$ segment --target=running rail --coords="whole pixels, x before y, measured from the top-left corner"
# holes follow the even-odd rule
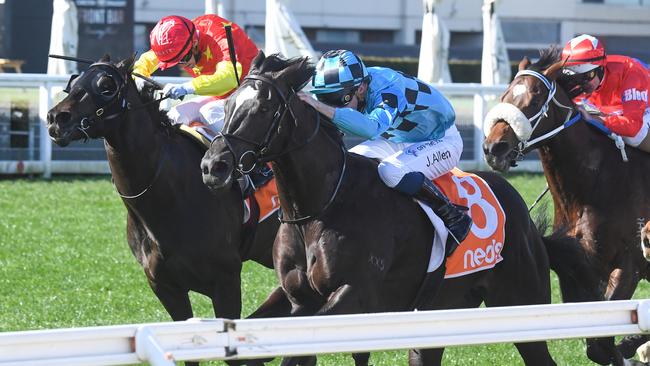
[[[439,347],[496,343],[613,336],[646,333],[650,331],[650,299],[634,300],[451,310],[310,317],[236,320],[216,319],[195,319],[179,322],[128,325],[52,330],[0,333],[0,365],[118,365],[145,362],[158,366],[172,366],[177,361],[215,359],[221,360],[332,353]]]

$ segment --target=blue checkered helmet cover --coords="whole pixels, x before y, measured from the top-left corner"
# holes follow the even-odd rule
[[[327,52],[321,57],[316,66],[316,70],[312,80],[312,84],[313,88],[312,93],[317,94],[333,93],[341,90],[360,85],[364,79],[368,77],[368,71],[360,58],[352,52],[347,50],[333,50]]]

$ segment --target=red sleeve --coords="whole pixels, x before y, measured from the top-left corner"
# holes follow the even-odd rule
[[[638,68],[632,68],[622,80],[621,89],[621,98],[623,111],[623,115],[612,115],[605,118],[605,125],[613,132],[623,136],[635,136],[641,128],[643,123],[643,115],[647,105],[648,91],[647,79],[645,73]]]

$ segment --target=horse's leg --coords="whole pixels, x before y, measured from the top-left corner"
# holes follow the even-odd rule
[[[437,348],[435,349],[413,349],[409,350],[409,366],[437,366],[441,365],[441,363],[444,351],[444,348]]]
[[[248,318],[265,318],[289,316],[291,314],[292,304],[288,298],[286,293],[282,287],[277,287],[267,298]]]
[[[635,264],[633,256],[629,255],[617,264],[619,265],[610,273],[608,287],[604,297],[608,300],[626,300],[631,298],[640,279],[640,275],[635,269]],[[624,357],[621,351],[625,351],[629,354],[629,348],[636,350],[633,343],[627,343],[623,349],[618,349],[615,345],[614,337],[587,339],[587,355],[589,359],[597,363],[604,365],[611,363],[616,366],[624,366]]]
[[[241,282],[240,271],[234,271],[230,273],[219,273],[216,279],[211,298],[215,315],[217,317],[223,317],[231,319],[237,319],[241,317]]]
[[[193,317],[193,312],[188,292],[166,283],[160,281],[154,282],[153,280],[149,279],[150,286],[157,297],[174,321],[182,321]],[[198,362],[188,362],[184,362],[186,366],[199,366]]]
[[[627,359],[634,357],[637,351],[638,347],[650,341],[650,336],[643,334],[625,336],[617,346],[623,357]]]
[[[149,284],[155,294],[166,310],[174,321],[182,321],[193,317],[193,312],[188,292],[170,284],[159,281],[154,281],[149,278]]]
[[[624,268],[628,270],[622,271],[615,270],[610,277],[610,284],[616,284],[606,295],[608,299],[613,300],[623,299],[623,300],[631,298],[640,280],[640,274],[636,271],[630,270],[632,263],[628,263]],[[631,336],[628,336],[622,339],[621,343],[616,346],[624,358],[628,359],[634,357],[638,347],[647,342],[650,338],[648,335],[635,335]],[[634,261],[631,258],[630,262]]]
[[[539,238],[522,238],[518,243],[510,242],[516,252],[504,253],[504,260],[500,267],[493,269],[491,283],[485,294],[485,303],[487,307],[540,304],[551,304],[550,272],[548,263],[544,257],[535,257],[535,249],[544,250],[543,244]],[[515,343],[516,348],[526,365],[537,365],[544,366],[556,364],[552,358],[546,342],[528,342],[526,343]],[[507,259],[506,254],[514,256]]]
[[[468,293],[463,296],[447,296],[454,290],[447,290],[450,292],[445,292],[445,288],[444,276],[446,269],[446,258],[445,262],[434,272],[427,273],[416,297],[416,302],[415,307],[420,310],[450,309],[469,308],[478,307],[483,300],[472,293]],[[413,349],[409,350],[409,366],[432,366],[441,365],[444,348],[436,348],[434,349]],[[437,296],[439,292],[441,296]]]
[[[362,301],[361,297],[353,287],[349,285],[343,285],[330,295],[327,302],[317,311],[315,315],[328,315],[352,313],[362,313],[360,305]],[[316,357],[312,356],[301,356],[299,357],[288,357],[283,359],[281,366],[308,366],[315,365],[316,361]],[[353,354],[355,365],[360,366],[368,365],[369,353],[361,353],[357,354]],[[293,276],[288,276],[294,284],[300,283],[307,278],[302,279],[304,272],[298,271],[294,271]],[[291,315],[297,315],[295,308]],[[302,307],[306,309],[310,307]]]
[[[524,361],[525,365],[529,366],[533,365],[546,366],[552,366],[556,365],[555,361],[551,357],[546,342],[528,342],[526,343],[515,343],[516,348]]]

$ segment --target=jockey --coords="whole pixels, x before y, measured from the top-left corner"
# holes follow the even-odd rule
[[[192,21],[181,16],[168,16],[161,19],[150,33],[151,50],[142,54],[135,63],[133,71],[148,77],[159,68],[164,70],[178,64],[194,78],[189,82],[178,84],[167,84],[163,90],[164,94],[174,99],[180,99],[189,93],[203,96],[180,103],[169,111],[169,116],[173,124],[187,124],[197,121],[209,126],[212,132],[220,132],[223,125],[225,99],[238,85],[237,78],[242,79],[248,72],[252,61],[258,52],[258,48],[238,25],[213,14],[209,14],[198,17]],[[230,56],[230,52],[224,25],[231,25],[232,35],[236,57],[236,71]],[[144,81],[139,78],[134,78],[139,85]]]
[[[639,60],[621,55],[607,55],[602,43],[597,38],[584,34],[574,38],[567,43],[562,52],[562,59],[566,62],[563,70],[564,78],[572,89],[572,95],[585,119],[597,120],[614,133],[620,135],[627,144],[650,153],[650,138],[648,134],[650,123],[650,109],[648,109],[648,89],[650,82],[650,72]]]
[[[327,51],[317,63],[315,74],[312,79],[313,92],[317,99],[303,92],[298,94],[301,99],[329,118],[344,132],[363,137],[366,141],[354,147],[350,151],[367,157],[381,160],[377,170],[381,180],[388,186],[428,204],[442,220],[450,233],[446,252],[450,254],[468,234],[473,221],[465,212],[466,208],[454,205],[431,181],[453,169],[459,161],[463,146],[462,138],[454,124],[455,113],[449,101],[433,87],[415,78],[387,68],[379,67],[366,68],[361,59],[350,50]]]
[[[161,19],[150,33],[151,50],[145,53],[136,61],[133,71],[148,77],[158,68],[165,69],[178,64],[194,78],[189,82],[178,84],[167,84],[163,90],[164,94],[174,99],[179,99],[188,94],[196,94],[201,96],[178,104],[169,111],[168,115],[173,124],[188,124],[198,121],[207,126],[210,130],[198,129],[211,140],[216,133],[220,133],[224,122],[224,101],[238,86],[238,81],[248,74],[252,62],[259,50],[238,25],[213,14],[207,14],[190,20],[181,16],[168,16]],[[253,189],[261,186],[273,177],[269,166],[261,165],[240,180],[241,189],[245,196],[250,194],[251,184]],[[225,25],[231,25],[232,37],[236,61],[236,71],[230,56],[230,51],[225,29]],[[142,82],[141,78],[136,78],[136,83]]]

